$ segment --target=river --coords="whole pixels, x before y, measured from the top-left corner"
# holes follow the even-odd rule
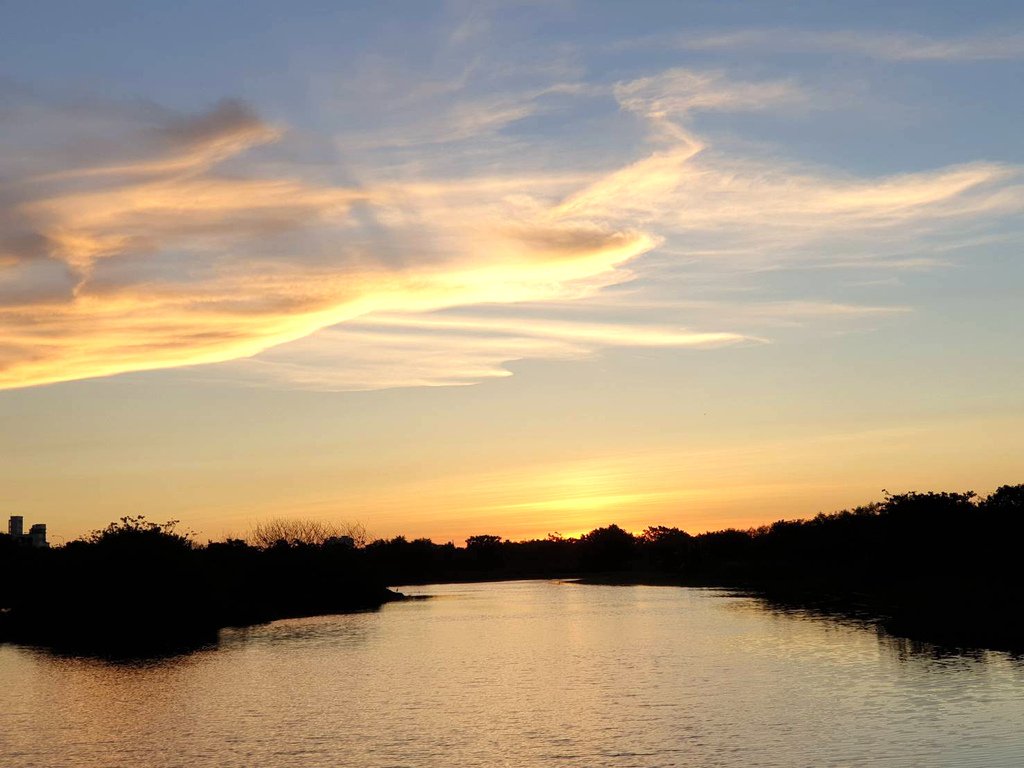
[[[387,605],[375,612],[284,621],[222,632],[219,645],[180,657],[131,663],[65,657],[10,645],[0,646],[0,766],[126,767],[463,766],[639,766],[1024,766],[1024,663],[1000,652],[951,653],[886,636],[867,626],[774,609],[757,600],[720,591],[663,587],[615,587],[532,581],[410,587],[401,591],[433,598]]]

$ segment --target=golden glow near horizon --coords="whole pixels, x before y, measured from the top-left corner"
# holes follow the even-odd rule
[[[517,537],[580,533],[612,521],[636,531],[652,523],[701,530],[829,510],[878,498],[882,487],[991,487],[1020,480],[1021,358],[1013,353],[1019,328],[1024,164],[1001,91],[1024,56],[1019,39],[956,29],[914,34],[866,29],[698,27],[671,14],[640,33],[595,42],[535,21],[560,11],[536,9],[514,24],[495,10],[469,13],[425,5],[423,24],[395,21],[388,36],[326,18],[298,34],[266,24],[288,55],[274,77],[241,79],[216,50],[198,74],[154,61],[135,76],[107,71],[79,84],[72,72],[103,62],[70,49],[10,61],[21,81],[0,86],[0,503],[72,537],[126,513],[178,518],[210,537],[240,532],[259,517],[298,515],[362,520],[373,533],[459,539],[482,532]],[[241,45],[236,55],[257,73],[271,53]],[[126,21],[143,38],[153,34],[142,15]],[[978,106],[968,115],[959,107],[969,86]],[[321,27],[333,30],[326,48],[312,44]],[[338,43],[359,29],[359,47]]]
[[[289,461],[261,450],[211,463],[205,454],[168,472],[166,464],[141,462],[117,471],[121,483],[108,488],[76,485],[60,503],[76,513],[66,516],[59,534],[71,538],[100,526],[94,509],[103,509],[101,521],[146,511],[151,519],[180,518],[204,540],[244,535],[255,522],[278,516],[364,523],[373,538],[401,535],[461,543],[468,536],[489,532],[514,539],[543,538],[551,532],[573,537],[613,522],[637,534],[650,525],[672,525],[694,533],[728,527],[750,528],[780,519],[833,511],[882,499],[881,481],[893,492],[938,487],[972,488],[986,494],[1013,475],[1019,440],[1009,435],[993,444],[992,436],[1006,421],[991,417],[971,420],[944,420],[935,425],[846,430],[740,443],[732,436],[705,434],[670,442],[651,438],[646,448],[600,446],[600,455],[582,459],[554,458],[550,439],[536,446],[537,458],[527,456],[497,471],[444,448],[410,462],[390,464],[394,456],[352,458],[353,467],[338,472],[334,458],[306,450]],[[924,468],[920,444],[929,445]],[[78,476],[92,474],[86,466],[78,468]],[[171,491],[152,495],[153,487]],[[1020,418],[1010,426],[1024,427]],[[997,458],[984,455],[990,447]]]

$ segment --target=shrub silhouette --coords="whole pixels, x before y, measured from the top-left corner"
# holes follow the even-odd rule
[[[254,525],[247,536],[247,542],[253,546],[265,548],[282,543],[293,546],[300,545],[322,546],[331,543],[338,543],[355,547],[363,547],[367,542],[367,531],[361,523],[336,523],[311,519],[297,519],[275,518]]]

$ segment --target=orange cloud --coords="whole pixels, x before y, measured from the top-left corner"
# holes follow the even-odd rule
[[[422,153],[422,163],[353,170],[360,182],[334,183],[328,178],[342,169],[320,165],[315,183],[271,153],[286,135],[237,102],[224,102],[205,114],[184,117],[156,108],[79,108],[73,115],[37,104],[17,112],[0,148],[0,388],[24,387],[128,372],[247,360],[223,371],[225,376],[340,389],[470,382],[506,373],[505,362],[530,356],[563,358],[590,355],[606,346],[714,346],[760,335],[734,329],[752,311],[721,301],[696,324],[658,319],[521,320],[519,306],[611,301],[621,308],[655,305],[634,290],[609,296],[609,287],[656,281],[676,253],[719,270],[752,262],[765,269],[793,263],[817,266],[877,261],[888,243],[903,254],[960,222],[1009,215],[1024,207],[1019,168],[979,162],[912,174],[863,179],[766,156],[723,152],[691,126],[695,112],[785,109],[807,105],[807,96],[790,81],[738,82],[722,73],[676,69],[609,87],[623,112],[650,128],[646,156],[617,157],[604,172],[516,170],[510,161],[488,176],[429,172],[439,150],[395,134],[386,143]],[[531,113],[533,99],[591,97],[594,89],[556,86],[539,89],[508,115]],[[510,307],[507,321],[470,310],[457,321],[430,313],[491,304]],[[493,131],[493,121],[473,119],[450,137],[452,142]],[[854,316],[887,308],[818,312]],[[663,260],[639,259],[659,249]]]
[[[421,310],[483,302],[506,302],[566,295],[568,285],[595,279],[607,282],[609,272],[653,247],[652,236],[596,222],[549,217],[535,200],[484,199],[468,210],[438,214],[417,207],[417,191],[385,186],[375,189],[318,185],[294,179],[240,177],[226,173],[224,163],[279,135],[233,105],[223,105],[209,114],[128,134],[126,153],[132,161],[106,156],[104,162],[24,177],[11,186],[17,191],[3,218],[20,220],[20,238],[5,231],[7,277],[28,282],[48,276],[17,265],[64,264],[64,270],[50,270],[51,291],[15,290],[0,311],[0,388],[21,387],[118,373],[225,361],[246,357],[375,310]],[[352,215],[353,206],[362,204],[375,225],[387,222],[403,241],[397,254]]]

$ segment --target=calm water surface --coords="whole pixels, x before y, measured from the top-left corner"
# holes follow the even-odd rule
[[[570,766],[1024,766],[1024,665],[1004,654],[948,655],[881,636],[870,629],[771,609],[754,600],[716,591],[650,587],[608,587],[539,582],[406,587],[406,593],[435,595],[435,599],[388,605],[380,612],[284,621],[249,629],[224,631],[218,647],[159,662],[124,664],[55,656],[25,648],[0,645],[0,766],[57,766]]]

